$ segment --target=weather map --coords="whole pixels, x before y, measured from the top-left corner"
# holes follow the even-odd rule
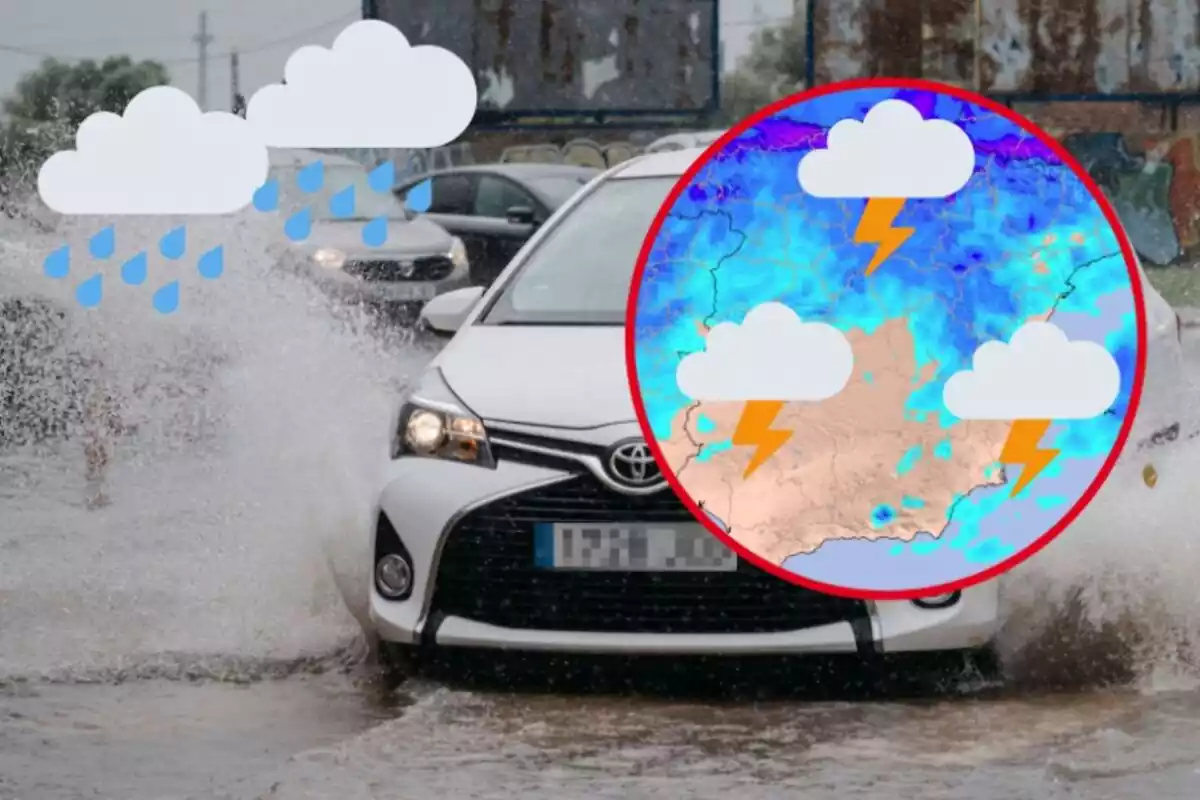
[[[649,236],[632,290],[628,359],[636,405],[656,456],[680,497],[745,557],[796,582],[863,596],[912,596],[971,585],[1026,557],[1067,526],[1108,476],[1134,419],[1144,365],[1144,326],[1138,270],[1110,209],[1061,148],[1031,125],[983,98],[929,82],[873,81],[803,93],[747,121],[700,159],[677,188]]]

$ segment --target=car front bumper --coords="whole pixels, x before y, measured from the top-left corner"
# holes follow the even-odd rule
[[[396,280],[365,280],[337,270],[324,270],[312,265],[307,267],[312,277],[325,293],[343,302],[368,304],[385,307],[400,304],[422,305],[435,296],[470,285],[469,270],[465,264],[456,265],[451,273],[441,279],[425,281],[417,280],[406,281]]]
[[[494,470],[429,459],[403,458],[392,462],[378,508],[400,539],[413,568],[411,595],[399,602],[381,596],[372,579],[369,614],[378,636],[387,642],[455,647],[607,654],[771,655],[776,654],[899,653],[975,649],[989,644],[999,624],[998,587],[994,581],[964,591],[957,603],[944,609],[923,609],[907,601],[868,602],[865,617],[790,630],[761,633],[644,633],[543,629],[496,625],[439,611],[434,605],[434,579],[448,534],[472,511],[511,496],[554,485],[570,478],[568,472],[507,461]],[[495,594],[496,588],[480,584],[479,593]]]

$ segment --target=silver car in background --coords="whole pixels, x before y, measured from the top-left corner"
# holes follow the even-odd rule
[[[284,219],[302,208],[310,209],[313,220],[310,234],[304,241],[287,243],[301,253],[300,269],[332,296],[351,304],[364,304],[411,321],[427,301],[442,293],[468,285],[469,265],[464,243],[434,222],[411,213],[391,191],[375,192],[370,185],[368,170],[356,162],[338,155],[308,150],[280,149],[271,151],[271,178],[277,180],[280,190],[279,208]],[[319,160],[324,164],[324,181],[320,191],[305,193],[296,185],[300,171]],[[335,215],[329,205],[334,195],[353,186],[355,201],[354,213],[344,216]],[[364,227],[377,218],[386,218],[386,238],[380,246],[373,246],[364,242]]]

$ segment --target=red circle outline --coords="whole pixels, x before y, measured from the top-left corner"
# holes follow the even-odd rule
[[[626,369],[637,422],[670,487],[698,521],[741,558],[790,583],[830,595],[863,600],[911,600],[970,588],[1007,572],[1040,551],[1076,520],[1109,478],[1129,438],[1141,401],[1147,361],[1147,325],[1144,293],[1133,248],[1110,202],[1079,162],[1055,138],[1000,103],[966,90],[930,80],[902,78],[862,78],[835,82],[789,95],[763,108],[733,126],[698,157],[677,181],[656,215],[643,242],[634,271],[626,311],[625,335]],[[760,121],[797,104],[831,94],[862,89],[915,89],[952,96],[1000,115],[1018,127],[1035,135],[1080,179],[1102,211],[1119,242],[1134,295],[1137,345],[1135,372],[1127,410],[1113,448],[1088,487],[1056,524],[1025,548],[992,567],[957,581],[913,590],[854,590],[808,579],[756,555],[719,528],[693,500],[670,468],[649,424],[637,376],[635,324],[641,286],[649,255],[667,217],[681,194],[713,156],[742,133]]]

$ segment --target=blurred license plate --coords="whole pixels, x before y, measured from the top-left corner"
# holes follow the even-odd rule
[[[538,523],[535,527],[535,565],[546,569],[655,572],[676,571],[734,571],[737,567],[737,556],[698,522],[673,525],[645,524],[572,523]]]
[[[397,301],[427,301],[435,297],[435,286],[431,284],[419,284],[399,284],[388,287],[387,294],[389,299]]]

